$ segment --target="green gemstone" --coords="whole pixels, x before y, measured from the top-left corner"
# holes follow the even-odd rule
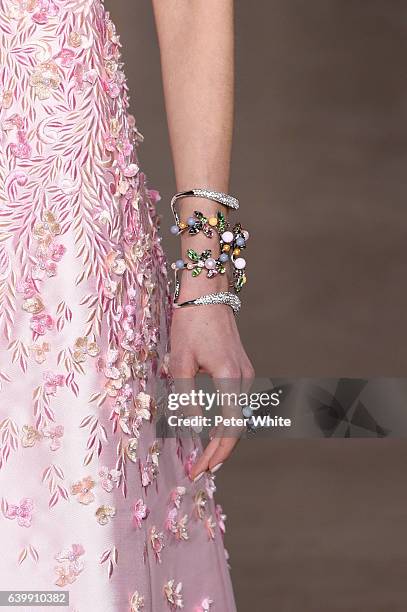
[[[196,277],[202,272],[203,268],[197,267],[192,270],[192,276],[195,277]]]
[[[218,229],[221,234],[225,229],[226,225],[226,222],[224,214],[222,212],[218,211],[217,213],[218,225]]]
[[[197,252],[196,251],[192,249],[188,249],[187,252],[187,254],[188,258],[194,262],[196,262],[199,260],[199,256]]]
[[[245,282],[245,277],[244,275],[240,275],[235,282],[235,285],[234,285],[237,292],[239,292],[242,288]]]

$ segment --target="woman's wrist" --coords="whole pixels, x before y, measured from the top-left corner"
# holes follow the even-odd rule
[[[201,278],[194,278],[186,273],[184,273],[184,277],[181,281],[180,291],[178,301],[179,303],[196,298],[209,293],[215,293],[230,290],[227,274],[219,275],[213,278],[209,278],[205,276]]]
[[[229,290],[228,274],[218,274],[214,277],[208,278],[206,274],[202,274],[194,278],[189,270],[185,270],[180,277],[181,285],[179,297],[178,301],[181,302],[198,297],[204,294]],[[208,219],[216,217],[217,213],[222,212],[226,219],[228,215],[228,211],[227,207],[215,202],[202,198],[193,197],[180,200],[179,205],[180,220],[184,221],[193,216],[195,211],[201,211]],[[204,233],[200,232],[196,235],[191,235],[187,233],[182,234],[180,238],[180,258],[185,260],[187,251],[191,249],[199,253],[209,249],[213,258],[218,258],[220,254],[220,248],[219,241],[215,236],[208,238]]]
[[[224,304],[230,306],[235,314],[240,310],[240,301],[236,295],[246,282],[245,268],[246,264],[245,259],[240,256],[241,250],[245,248],[249,234],[238,222],[231,226],[227,218],[229,209],[239,209],[239,201],[230,194],[205,188],[194,188],[174,195],[171,201],[171,206],[175,223],[171,228],[171,233],[180,237],[181,249],[181,257],[171,264],[175,275],[174,298],[174,306],[181,307],[189,305]]]

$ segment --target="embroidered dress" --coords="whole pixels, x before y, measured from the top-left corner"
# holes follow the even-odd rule
[[[158,193],[149,188],[138,163],[137,148],[142,138],[128,109],[127,87],[120,55],[120,42],[113,24],[100,0],[0,0],[0,110],[1,114],[0,189],[0,589],[4,590],[69,590],[71,612],[159,611],[184,609],[190,612],[229,612],[235,609],[223,542],[224,516],[213,500],[214,481],[206,476],[193,484],[188,473],[200,447],[190,439],[158,438],[155,425],[157,381],[168,383],[168,336],[170,308],[166,263],[159,238]]]

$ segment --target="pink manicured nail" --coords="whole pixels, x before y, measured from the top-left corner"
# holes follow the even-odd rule
[[[213,474],[219,470],[223,464],[223,462],[220,463],[216,465],[210,470],[212,474]]]

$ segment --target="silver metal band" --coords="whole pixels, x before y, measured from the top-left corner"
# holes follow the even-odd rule
[[[206,294],[195,299],[186,301],[181,303],[174,302],[174,308],[180,308],[189,306],[200,305],[223,304],[227,305],[231,307],[235,315],[239,313],[241,306],[241,302],[239,298],[236,294],[229,292],[218,292],[216,293]]]
[[[198,188],[185,191],[179,192],[174,195],[171,201],[171,207],[175,221],[178,225],[180,219],[175,209],[175,205],[178,199],[189,197],[196,197],[205,198],[219,203],[229,208],[236,210],[239,208],[239,203],[238,199],[228,194],[207,189]]]

